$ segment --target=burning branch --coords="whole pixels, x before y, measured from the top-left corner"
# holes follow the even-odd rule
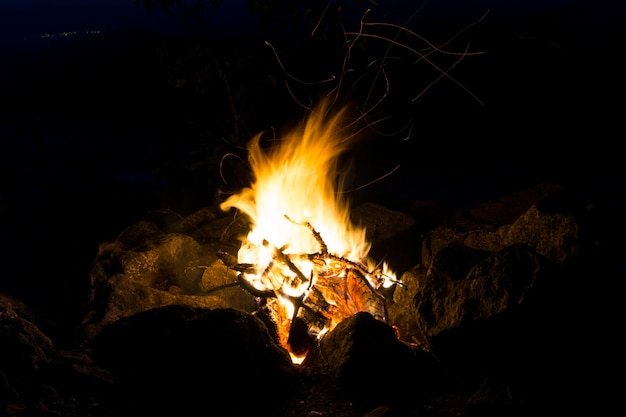
[[[297,225],[299,225],[307,227],[311,232],[313,236],[319,244],[320,246],[321,251],[320,251],[322,255],[326,255],[328,251],[327,245],[326,244],[322,238],[319,232],[316,231],[309,222],[299,223],[292,220],[288,215],[284,215],[285,218],[289,221]]]
[[[284,217],[292,223],[306,227],[319,244],[320,251],[308,254],[290,254],[286,252],[287,245],[277,248],[264,239],[262,245],[271,251],[271,259],[265,267],[248,263],[238,263],[235,257],[223,251],[218,251],[217,255],[227,267],[239,272],[236,283],[251,294],[264,300],[277,299],[290,302],[294,308],[290,316],[289,330],[286,339],[293,353],[302,354],[305,347],[294,347],[294,332],[302,332],[304,328],[310,335],[327,331],[330,326],[360,311],[367,311],[385,322],[387,318],[385,298],[377,290],[383,278],[380,271],[370,272],[361,264],[331,253],[320,233],[309,222],[297,223],[285,215]],[[256,288],[253,283],[259,277],[262,281],[277,282],[270,277],[280,277],[281,285],[269,290]],[[313,267],[308,278],[298,265],[307,260]],[[304,288],[300,293],[294,295],[290,289]]]
[[[268,265],[265,270],[263,274],[265,276],[270,274],[276,260],[283,264],[287,266],[289,270],[295,274],[298,280],[294,279],[292,283],[294,286],[298,286],[303,283],[312,281],[312,279],[307,279],[297,266],[293,263],[291,259],[288,255],[284,253],[286,246],[279,249],[272,245],[266,240],[263,240],[263,247],[270,247],[272,251],[272,261]]]

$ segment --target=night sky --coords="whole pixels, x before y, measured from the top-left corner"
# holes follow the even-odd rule
[[[19,43],[23,39],[39,36],[44,33],[55,33],[68,31],[97,29],[111,31],[133,28],[142,28],[148,30],[180,30],[174,21],[159,10],[149,15],[141,5],[132,0],[0,0],[0,32],[3,42]],[[392,0],[368,5],[386,21],[402,22],[419,9],[414,19],[428,19],[434,16],[476,16],[488,10],[494,16],[520,16],[547,10],[551,10],[576,3],[576,0],[524,1],[464,0],[435,0],[418,2],[403,0]],[[225,1],[212,12],[212,21],[216,34],[223,35],[246,32],[250,33],[259,32],[258,19],[250,16],[246,12],[244,0]],[[354,2],[345,2],[344,9],[348,15],[352,10],[359,15],[364,7]]]

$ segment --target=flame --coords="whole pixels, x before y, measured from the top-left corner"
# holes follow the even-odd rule
[[[294,303],[303,300],[318,281],[323,292],[333,292],[336,288],[323,289],[322,279],[328,282],[333,279],[346,280],[346,271],[336,267],[337,260],[370,267],[374,264],[367,258],[371,245],[367,240],[365,228],[352,224],[350,219],[349,202],[342,198],[346,171],[341,171],[339,156],[348,149],[352,136],[346,134],[342,126],[345,108],[328,117],[329,107],[323,102],[309,117],[287,136],[268,149],[262,149],[260,133],[248,143],[248,158],[254,177],[253,183],[222,203],[221,208],[225,210],[236,208],[248,216],[251,222],[251,229],[243,241],[236,258],[240,264],[251,265],[254,269],[245,273],[245,279],[258,291],[273,291],[276,295],[273,318],[283,345],[291,351],[295,363],[302,359],[301,352],[294,352],[288,340],[296,309]],[[356,306],[341,314],[330,314],[329,320],[320,328],[309,328],[318,338],[330,330],[346,315],[356,312],[360,309]],[[331,307],[341,296],[325,295]],[[390,271],[385,270],[378,276],[394,279]],[[329,255],[321,258],[305,255],[317,254]],[[376,288],[379,283],[371,282]]]

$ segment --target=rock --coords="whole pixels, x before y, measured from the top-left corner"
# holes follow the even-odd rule
[[[249,219],[245,216],[239,214],[234,211],[225,212],[219,207],[219,203],[217,202],[201,208],[185,217],[178,217],[175,221],[171,221],[166,229],[169,233],[181,233],[192,237],[200,242],[219,242],[223,250],[236,252],[241,244],[241,240],[245,238],[250,229]]]
[[[402,286],[397,287],[394,292],[392,301],[388,307],[388,322],[395,328],[399,338],[404,342],[413,344],[422,350],[429,351],[429,340],[417,318],[419,317],[414,300],[421,288],[425,283],[427,270],[420,265],[419,264],[402,275]]]
[[[148,415],[188,416],[217,414],[227,416],[251,415],[272,416],[297,386],[298,371],[293,364],[287,351],[276,344],[263,323],[253,315],[233,309],[210,309],[173,305],[142,312],[117,321],[104,329],[93,343],[94,357],[101,366],[111,369],[120,380],[120,393],[125,409]]]
[[[351,213],[351,218],[354,223],[360,224],[366,228],[366,238],[372,245],[369,256],[378,263],[387,262],[391,269],[400,276],[403,272],[419,261],[420,236],[416,229],[418,225],[413,217],[407,214],[391,210],[376,204],[366,203],[355,208]]]
[[[581,242],[580,217],[568,211],[576,207],[566,200],[570,197],[563,192],[554,194],[535,204],[521,216],[515,222],[508,231],[502,244],[507,245],[522,243],[535,249],[540,255],[544,256],[556,264],[562,264],[579,254]]]
[[[52,340],[46,335],[33,323],[27,319],[17,316],[18,317],[5,318],[0,321],[0,329],[1,343],[3,354],[1,358],[0,368],[10,377],[14,376],[24,380],[25,384],[29,377],[35,375],[45,364],[50,363],[54,348]]]
[[[465,323],[492,317],[524,303],[526,294],[533,289],[535,282],[543,271],[542,259],[526,246],[510,246],[492,254],[457,245],[453,245],[440,252],[426,274],[420,290],[413,299],[423,332],[432,338],[444,331],[458,327]]]
[[[429,267],[432,261],[438,254],[442,250],[454,244],[460,244],[461,246],[476,250],[494,252],[504,247],[503,241],[511,225],[504,225],[484,224],[475,221],[462,215],[458,215],[449,219],[430,232],[422,241],[421,254],[421,265],[425,267]]]
[[[421,233],[429,232],[454,214],[455,211],[434,200],[417,200],[412,203],[409,213],[417,224],[417,230]]]
[[[545,182],[504,196],[499,198],[478,204],[471,208],[469,211],[470,216],[477,222],[487,224],[512,224],[534,204],[538,201],[556,192],[564,190],[561,185],[549,182]]]
[[[192,237],[184,234],[164,231],[154,223],[143,221],[129,227],[116,241],[102,243],[91,273],[92,288],[90,308],[82,320],[82,329],[87,340],[94,338],[102,327],[118,320],[153,308],[176,304],[207,308],[219,308],[232,307],[247,311],[253,311],[257,307],[252,296],[235,285],[237,275],[225,266],[216,255],[223,246],[212,242],[200,242]]]
[[[365,413],[364,417],[392,417],[394,414],[393,410],[388,407],[384,406],[380,406],[382,407],[377,407],[366,414]]]
[[[11,296],[7,294],[0,294],[0,320],[22,318],[29,321],[34,321],[34,316],[31,310],[23,301]]]
[[[322,369],[330,374],[359,406],[365,409],[381,406],[388,406],[401,409],[407,406],[407,401],[413,404],[421,398],[425,398],[439,387],[445,378],[433,357],[421,351],[415,351],[407,345],[399,341],[393,328],[381,321],[377,320],[369,313],[361,312],[340,322],[335,328],[320,341],[318,350],[308,356],[303,364],[304,368]]]
[[[0,314],[0,344],[2,351],[0,358],[0,409],[11,415],[83,415],[100,412],[105,413],[110,410],[110,404],[104,404],[98,399],[110,397],[115,380],[111,373],[94,365],[88,353],[77,349],[71,350],[58,348],[50,338],[33,322],[28,308],[19,300],[3,295],[0,299],[0,311],[5,312],[12,308],[13,314]]]
[[[129,280],[127,276],[120,274],[113,276],[98,288],[98,296],[94,308],[86,314],[81,324],[83,335],[87,340],[91,340],[98,335],[103,326],[113,323],[122,318],[126,318],[153,308],[178,304],[207,308],[224,308],[229,306],[221,297],[178,294],[158,289]]]

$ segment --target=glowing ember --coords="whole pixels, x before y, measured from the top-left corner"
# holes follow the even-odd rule
[[[250,217],[252,227],[238,253],[236,262],[226,262],[240,272],[239,279],[243,287],[263,299],[277,328],[281,344],[289,350],[296,361],[303,359],[309,347],[308,338],[321,337],[343,319],[361,311],[368,311],[381,320],[386,320],[384,299],[376,292],[381,286],[388,287],[397,282],[392,272],[377,268],[368,255],[371,245],[366,239],[365,229],[352,224],[349,217],[349,204],[342,197],[343,178],[338,169],[338,156],[347,149],[350,136],[342,134],[341,124],[345,110],[327,118],[327,106],[322,105],[297,129],[270,149],[262,150],[259,135],[248,144],[249,160],[255,178],[253,184],[222,203],[221,209],[237,208]],[[299,341],[297,335],[307,335]]]

